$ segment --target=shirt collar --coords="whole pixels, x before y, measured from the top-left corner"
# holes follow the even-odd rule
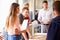
[[[43,7],[43,10],[47,11],[48,9],[45,10]]]

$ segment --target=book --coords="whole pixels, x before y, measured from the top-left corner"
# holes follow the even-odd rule
[[[20,28],[21,31],[23,31],[27,29],[28,22],[29,21],[25,19],[23,22],[21,27]]]

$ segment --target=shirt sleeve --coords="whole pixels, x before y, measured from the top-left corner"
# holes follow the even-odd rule
[[[40,9],[38,16],[38,20],[42,19],[41,18],[41,11]]]
[[[46,40],[54,40],[55,36],[55,35],[57,32],[57,26],[55,22],[53,21],[52,21],[48,30],[47,36]]]
[[[22,24],[23,20],[24,20],[22,14],[20,14],[19,17],[19,23]]]

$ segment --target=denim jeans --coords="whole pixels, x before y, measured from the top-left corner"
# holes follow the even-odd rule
[[[20,40],[20,35],[8,35],[8,40]]]
[[[4,40],[8,40],[8,33],[4,31],[3,35],[4,33]]]
[[[19,39],[25,40],[22,34],[18,35],[8,35],[8,33],[4,31],[4,40],[18,40],[16,39],[20,40]]]

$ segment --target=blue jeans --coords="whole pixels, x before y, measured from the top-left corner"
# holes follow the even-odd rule
[[[20,40],[20,35],[8,35],[8,40]]]
[[[4,40],[8,40],[8,33],[4,31],[3,35],[4,33]]]

